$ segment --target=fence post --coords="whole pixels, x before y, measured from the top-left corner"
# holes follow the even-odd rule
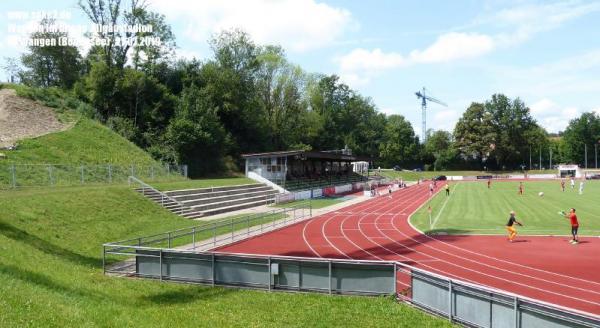
[[[16,188],[16,169],[14,164],[12,164],[11,167],[12,183],[12,187],[15,188]]]
[[[213,246],[216,246],[216,222],[214,222],[213,225]]]
[[[392,279],[394,295],[396,296],[397,294],[397,285],[396,281],[397,277],[397,265],[395,261],[393,264],[393,279]]]
[[[159,251],[159,255],[160,257],[159,261],[160,269],[160,276],[159,280],[162,281],[163,277],[163,254],[162,247]]]
[[[108,166],[108,179],[109,181],[107,182],[112,183],[112,166],[110,163]]]
[[[132,165],[130,166],[131,176],[135,176],[135,174],[134,165]]]
[[[52,170],[52,166],[50,165],[48,165],[47,170],[48,168],[49,178],[49,183],[51,187],[53,184]]]
[[[194,226],[192,229],[192,249],[195,249],[196,248],[195,243],[195,239],[196,229]]]
[[[453,320],[453,304],[452,299],[453,287],[452,280],[449,280],[448,283],[448,303],[448,318],[451,323]]]
[[[515,328],[520,328],[519,311],[519,300],[517,296],[515,296],[514,301],[514,314],[515,324]]]
[[[329,276],[328,283],[328,289],[330,296],[332,293],[332,262],[330,261],[328,261],[328,278]]]
[[[105,265],[106,261],[106,247],[107,246],[103,245],[103,253],[102,262],[103,270],[103,274],[106,274],[106,269]]]
[[[268,290],[271,291],[271,283],[272,275],[271,262],[271,258],[269,255],[268,260],[268,276],[269,281],[268,286]]]
[[[215,268],[215,257],[214,253],[211,252],[211,263],[212,285],[214,288],[215,284],[216,271]]]
[[[168,235],[168,248],[171,248],[172,246],[171,236],[171,232],[169,232]]]
[[[151,171],[151,180],[154,180],[154,167],[152,166],[150,167]]]
[[[81,184],[84,184],[84,167],[82,164],[81,169]]]

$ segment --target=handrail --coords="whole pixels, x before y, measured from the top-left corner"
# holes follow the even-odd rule
[[[161,198],[161,206],[164,206],[165,199],[166,199],[177,204],[179,208],[179,211],[182,211],[186,206],[181,202],[177,200],[165,193],[160,191],[148,184],[133,176],[129,176],[128,179],[128,183],[130,187],[133,181],[141,185],[143,194],[145,195],[145,189],[148,189],[156,193],[160,194]]]

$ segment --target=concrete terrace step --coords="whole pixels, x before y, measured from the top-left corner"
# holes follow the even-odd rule
[[[234,185],[230,186],[223,186],[207,188],[200,188],[188,189],[168,191],[164,192],[168,195],[172,197],[174,196],[178,196],[190,194],[206,193],[210,192],[227,191],[243,189],[258,187],[264,187],[264,184],[253,183],[253,184]]]
[[[227,201],[220,201],[202,204],[200,205],[190,206],[192,209],[197,210],[204,212],[216,208],[225,207],[243,204],[250,203],[258,203],[261,205],[274,201],[275,197],[272,195],[265,195],[261,196],[258,196],[241,198]]]
[[[234,205],[222,207],[215,208],[201,212],[206,216],[215,215],[217,214],[234,211],[244,209],[255,207],[259,206],[264,205],[264,201],[261,201],[257,202],[252,202]]]
[[[187,206],[194,206],[212,203],[223,202],[239,199],[262,196],[267,196],[274,195],[278,193],[276,190],[272,190],[258,191],[248,193],[231,195],[225,195],[217,197],[205,198],[188,200],[180,201]]]
[[[269,191],[274,190],[267,186],[261,185],[261,186],[249,188],[228,190],[224,191],[206,192],[201,192],[189,194],[181,195],[169,195],[179,201],[193,200],[209,198],[214,198],[226,195],[237,195],[249,193],[254,192],[265,191]]]

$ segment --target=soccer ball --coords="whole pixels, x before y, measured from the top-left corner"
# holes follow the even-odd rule
[[[538,195],[539,197],[543,197],[544,196],[544,192],[539,192]]]

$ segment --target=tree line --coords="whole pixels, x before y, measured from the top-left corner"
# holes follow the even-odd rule
[[[147,33],[97,31],[95,36],[107,40],[106,44],[94,46],[84,55],[75,47],[30,47],[18,62],[9,60],[8,70],[26,85],[44,88],[58,88],[93,106],[94,117],[149,152],[155,158],[166,162],[188,164],[191,177],[236,170],[241,166],[240,153],[301,149],[325,150],[349,148],[356,154],[377,158],[376,165],[384,167],[398,166],[409,169],[425,165],[425,169],[515,169],[527,164],[531,151],[539,149],[553,149],[554,163],[567,162],[583,163],[583,147],[593,149],[600,136],[600,118],[594,113],[586,113],[572,121],[560,137],[549,136],[531,116],[529,108],[519,99],[510,99],[499,93],[484,103],[473,103],[467,109],[452,131],[428,131],[427,143],[421,144],[409,121],[401,115],[386,115],[378,111],[373,101],[341,82],[338,76],[309,73],[288,60],[284,49],[276,45],[258,45],[242,30],[223,31],[210,39],[211,57],[204,60],[176,58],[176,38],[163,15],[150,11],[142,1],[134,0],[126,4],[120,0],[89,0],[79,2],[79,7],[93,24],[153,25],[153,36],[161,37],[162,45],[123,45],[117,41],[122,37],[146,37]],[[31,36],[37,38],[67,36],[37,32]],[[41,24],[52,24],[52,20],[44,20]]]

